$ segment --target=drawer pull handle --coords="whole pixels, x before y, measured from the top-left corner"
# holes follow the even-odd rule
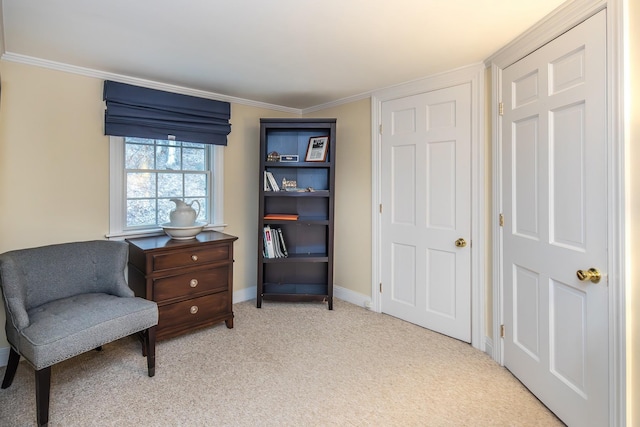
[[[193,261],[198,261],[198,256],[196,255],[192,255],[191,258]]]
[[[194,306],[196,305],[190,307],[190,313],[192,314],[196,314],[198,311],[198,306]]]
[[[194,288],[197,287],[198,283],[198,280],[196,279],[191,279],[190,282],[190,287]]]

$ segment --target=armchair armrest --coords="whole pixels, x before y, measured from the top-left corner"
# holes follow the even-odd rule
[[[21,330],[30,325],[26,304],[27,297],[26,296],[27,288],[24,283],[24,276],[16,264],[14,259],[9,255],[0,255],[0,288],[4,295],[7,322],[10,322],[17,331]]]

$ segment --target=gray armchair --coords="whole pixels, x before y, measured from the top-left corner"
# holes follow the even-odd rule
[[[153,377],[155,372],[155,330],[158,320],[158,310],[155,302],[136,297],[125,281],[124,271],[127,262],[128,246],[125,242],[107,241],[91,241],[61,244],[13,251],[0,255],[0,283],[6,311],[6,334],[11,347],[9,359],[1,389],[11,386],[21,355],[35,368],[37,417],[38,425],[47,425],[48,421],[51,369],[52,365],[121,338],[139,333],[143,341],[143,353],[147,358],[148,376]]]

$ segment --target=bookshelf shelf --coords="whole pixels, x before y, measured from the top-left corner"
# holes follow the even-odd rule
[[[261,308],[263,300],[294,301],[327,301],[329,310],[333,309],[333,259],[336,119],[269,119],[260,119],[260,150],[259,201],[257,307]],[[318,162],[303,162],[310,146],[319,140],[326,152],[326,160]],[[301,191],[284,191],[284,182],[296,181],[295,187]],[[273,161],[279,155],[301,159],[297,162]],[[268,215],[296,215],[295,219],[264,218]],[[281,191],[274,191],[277,186]]]
[[[264,197],[294,197],[327,198],[332,197],[331,192],[325,190],[309,192],[305,191],[284,191],[264,191]]]
[[[266,162],[266,167],[269,168],[332,168],[332,162]]]
[[[264,220],[264,225],[272,225],[280,226],[289,224],[304,225],[329,225],[329,221],[326,219],[317,218],[319,219],[307,218],[301,218],[295,221],[273,220]]]

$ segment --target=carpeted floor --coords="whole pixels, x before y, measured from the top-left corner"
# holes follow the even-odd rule
[[[233,330],[222,324],[157,344],[156,376],[149,379],[138,342],[130,337],[105,346],[102,352],[90,352],[53,366],[50,414],[50,426],[407,426],[560,426],[564,425],[505,369],[471,346],[389,316],[375,313],[336,299],[333,312],[319,303],[280,303],[265,301],[259,310],[253,300],[234,305],[235,318]],[[30,426],[36,423],[33,368],[21,362],[12,387],[0,391],[0,426]]]

